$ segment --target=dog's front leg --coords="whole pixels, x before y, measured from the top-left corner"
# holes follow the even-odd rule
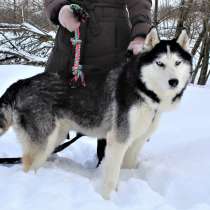
[[[158,125],[159,119],[160,117],[158,113],[156,113],[156,115],[146,133],[138,138],[137,137],[129,147],[125,154],[122,166],[123,168],[127,168],[131,169],[132,168],[136,168],[138,165],[138,155],[145,143],[151,136],[154,132],[156,129]]]
[[[132,146],[131,144],[127,151],[124,157],[123,164],[122,163],[122,168],[131,169],[133,169],[137,167],[138,165],[138,156],[139,152],[143,146],[147,139],[147,138],[143,137],[145,138],[140,138],[133,141]]]
[[[118,182],[120,171],[121,165],[126,151],[128,147],[128,143],[123,142],[119,142],[115,135],[113,133],[109,133],[111,134],[107,135],[107,144],[105,158],[103,165],[103,176],[102,191],[102,195],[104,198],[105,199],[109,199],[110,195],[111,192],[115,190],[116,190]]]

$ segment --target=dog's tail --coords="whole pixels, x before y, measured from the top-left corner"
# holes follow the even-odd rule
[[[12,124],[12,111],[11,107],[2,103],[0,103],[0,136],[4,134],[9,128]],[[1,102],[1,98],[0,100]]]
[[[16,96],[19,90],[19,83],[20,83],[19,81],[10,86],[0,98],[0,135],[3,135],[9,128],[12,125],[13,121],[13,117],[14,105],[16,100]]]

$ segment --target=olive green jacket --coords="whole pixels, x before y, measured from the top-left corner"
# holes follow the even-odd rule
[[[123,61],[129,42],[137,36],[146,36],[151,26],[151,7],[152,3],[151,0],[81,0],[83,6],[87,9],[90,16],[89,21],[81,25],[81,31],[83,43],[82,58],[82,64],[99,68],[109,68]],[[73,50],[70,42],[70,38],[73,34],[61,26],[59,26],[55,41],[55,45],[50,56],[46,69],[48,71],[59,72],[65,75],[68,75],[73,62]],[[61,7],[72,2],[65,0],[46,0],[44,1],[47,17],[55,24],[59,24],[58,15]]]

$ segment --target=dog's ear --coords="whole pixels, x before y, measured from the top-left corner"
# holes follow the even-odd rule
[[[146,37],[144,45],[145,50],[150,50],[156,46],[154,45],[157,45],[160,41],[157,30],[154,26],[150,31]]]
[[[187,51],[189,51],[189,39],[186,29],[183,29],[179,36],[178,35],[177,42],[181,47]]]

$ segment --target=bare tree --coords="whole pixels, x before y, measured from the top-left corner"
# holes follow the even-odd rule
[[[153,19],[153,24],[156,28],[158,24],[158,0],[155,0],[154,14]]]
[[[180,5],[182,9],[180,11],[179,20],[178,18],[176,30],[175,37],[178,37],[181,32],[181,31],[184,27],[184,24],[188,16],[193,4],[193,0],[182,0],[181,3],[181,5]],[[189,27],[187,27],[188,29],[189,32]]]
[[[202,60],[202,65],[199,78],[198,80],[198,84],[203,85],[205,85],[207,81],[209,74],[208,70],[210,55],[210,18],[208,15],[207,18],[204,19],[204,23],[205,29],[206,27],[205,34],[203,39],[204,45],[204,52]],[[206,13],[204,14],[207,14],[210,8],[210,5],[206,4],[208,3],[206,0],[205,4],[206,3],[205,7],[206,9]]]

